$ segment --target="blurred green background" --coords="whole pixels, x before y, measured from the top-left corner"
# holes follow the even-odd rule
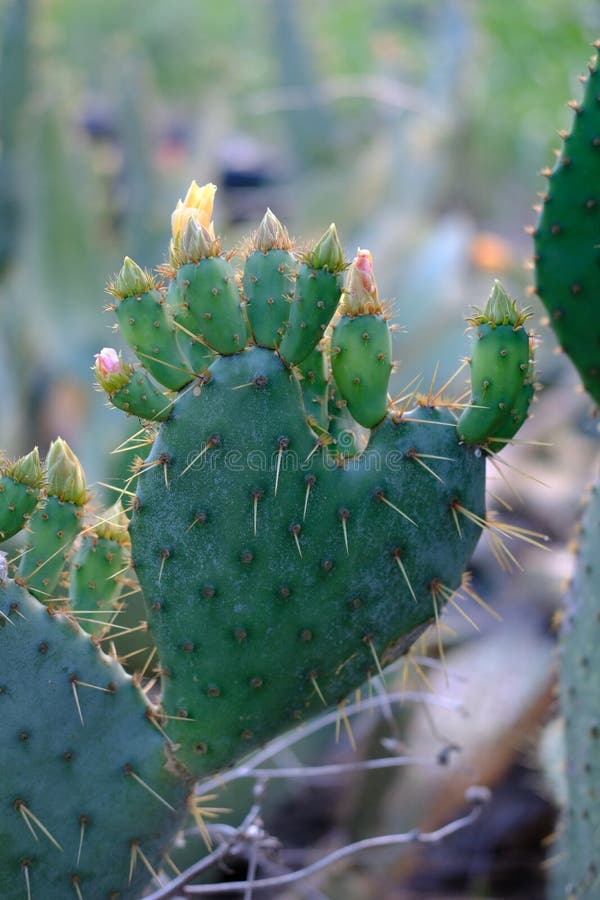
[[[531,206],[542,183],[535,173],[551,159],[552,134],[570,120],[564,101],[577,92],[576,77],[600,24],[600,10],[595,2],[564,3],[557,0],[424,2],[420,0],[310,0],[207,3],[179,0],[166,4],[118,0],[1,0],[3,30],[0,114],[0,335],[1,447],[14,454],[63,432],[96,477],[103,477],[101,459],[123,426],[91,389],[91,357],[103,344],[116,342],[103,311],[105,281],[128,253],[145,266],[164,261],[171,209],[192,178],[219,184],[215,226],[233,242],[249,231],[269,204],[294,233],[316,237],[335,219],[349,256],[360,243],[374,252],[381,294],[394,300],[396,320],[411,331],[408,341],[398,334],[399,387],[417,372],[428,373],[437,359],[447,375],[465,349],[459,316],[469,303],[482,303],[494,273],[521,297],[528,278],[522,265],[531,249],[522,227],[533,220]]]
[[[419,373],[427,384],[437,362],[440,385],[467,351],[463,313],[472,304],[482,305],[496,276],[522,301],[532,278],[525,265],[532,247],[523,227],[535,221],[536,192],[545,189],[540,175],[572,116],[565,101],[580,94],[577,79],[600,32],[600,6],[596,2],[553,0],[267,0],[208,2],[197,0],[0,0],[0,447],[13,456],[63,435],[83,460],[92,483],[116,476],[109,451],[135,429],[93,389],[92,356],[104,345],[122,347],[104,310],[106,279],[120,267],[125,253],[147,267],[165,261],[171,210],[192,179],[218,183],[214,225],[228,247],[243,239],[270,206],[294,234],[316,239],[334,220],[349,258],[359,246],[372,250],[380,294],[392,301],[396,332],[394,394]],[[469,708],[485,710],[456,732],[470,764],[488,783],[508,784],[503,826],[532,828],[530,818],[517,815],[521,767],[535,772],[533,794],[544,796],[533,747],[553,708],[551,622],[570,563],[565,549],[584,484],[592,474],[595,425],[568,361],[556,354],[554,340],[535,302],[540,380],[545,387],[523,437],[554,446],[518,445],[505,453],[510,466],[534,472],[538,481],[523,479],[511,468],[492,475],[492,490],[530,526],[551,535],[554,553],[519,552],[524,571],[510,577],[498,571],[483,543],[474,560],[476,584],[506,619],[476,643],[461,617],[451,616],[450,667],[470,678]],[[460,808],[465,778],[451,771],[449,779],[355,781],[335,807],[350,837],[445,820]],[[528,811],[541,818],[530,844],[518,842],[516,874],[495,896],[539,896],[527,880],[532,858],[539,862],[553,816],[528,798]],[[382,872],[393,881],[402,874],[395,861],[378,859],[378,894],[369,875],[327,888],[332,896],[383,897]],[[555,738],[544,738],[546,769],[559,768]],[[377,753],[376,725],[370,726],[362,750]],[[318,840],[305,822],[293,838]],[[285,837],[286,815],[278,818],[275,832]],[[419,721],[413,724],[413,747],[419,743]],[[465,867],[475,859],[467,846]]]

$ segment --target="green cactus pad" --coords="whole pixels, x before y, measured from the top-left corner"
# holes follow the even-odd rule
[[[522,423],[524,403],[526,413],[531,392],[525,385],[530,370],[529,355],[529,336],[522,325],[516,328],[512,325],[474,324],[470,364],[471,372],[471,405],[464,410],[457,424],[458,435],[468,444],[483,444],[496,435],[512,437]]]
[[[249,255],[245,264],[243,279],[243,291],[247,302],[246,313],[255,342],[260,346],[277,349],[281,341],[290,313],[290,304],[295,288],[295,277],[298,267],[294,256],[287,250],[274,248],[266,251],[256,250]]]
[[[6,540],[21,531],[38,504],[43,483],[43,474],[40,464],[37,448],[14,463],[0,462],[0,541]]]
[[[306,414],[309,420],[318,429],[329,430],[327,401],[329,386],[329,377],[327,359],[325,353],[317,347],[307,356],[297,368],[300,376]]]
[[[128,296],[116,302],[116,316],[122,336],[150,374],[162,385],[171,390],[177,390],[191,381],[194,377],[181,353],[175,328],[168,308],[160,291],[155,289],[145,293]]]
[[[340,397],[337,392],[334,384],[330,384],[327,404],[329,424],[328,430],[331,438],[328,449],[332,456],[339,459],[350,459],[359,453],[356,423],[348,411],[347,401]]]
[[[458,443],[452,417],[444,410],[420,409],[414,421],[386,419],[373,434],[367,452],[343,469],[322,449],[316,450],[317,436],[307,427],[299,383],[271,351],[255,349],[216,361],[201,393],[183,392],[169,421],[162,425],[150,457],[167,460],[168,490],[163,471],[152,468],[139,483],[138,506],[131,523],[132,551],[161,661],[165,711],[183,721],[169,721],[169,732],[185,765],[199,773],[221,768],[323,705],[338,702],[376,671],[375,652],[383,664],[403,652],[434,617],[433,593],[438,582],[455,589],[479,535],[479,528],[466,519],[459,534],[451,506],[456,500],[481,517],[484,507],[484,456]],[[448,459],[436,461],[437,479],[416,460],[422,449]]]
[[[392,353],[391,338],[387,322],[382,314],[372,315],[341,316],[334,326],[331,341],[331,362],[333,375],[340,395],[347,401],[349,411],[357,422],[367,428],[373,427],[385,417],[388,404],[388,388],[392,365],[391,359]]]
[[[148,719],[154,713],[145,698],[118,664],[100,652],[73,622],[61,615],[51,615],[21,587],[7,581],[0,583],[0,707],[2,721],[0,803],[0,896],[5,900],[87,898],[137,899],[152,878],[144,861],[156,869],[185,812],[188,787],[184,781],[169,770],[162,737]]]
[[[598,864],[598,836],[600,832],[600,807],[597,796],[597,786],[600,780],[600,583],[600,481],[593,488],[582,522],[576,567],[567,599],[560,639],[561,665],[561,703],[565,724],[565,737],[568,753],[566,772],[568,788],[568,802],[561,841],[565,851],[558,874],[565,879],[562,896],[579,900],[596,900],[600,887]]]
[[[157,389],[148,375],[144,370],[138,367],[131,374],[129,382],[124,386],[115,391],[108,394],[108,398],[111,404],[130,415],[134,415],[146,421],[163,421],[171,414],[171,400]]]
[[[327,269],[315,268],[305,262],[300,266],[296,282],[295,292],[289,308],[288,319],[289,323],[279,347],[279,351],[283,359],[290,365],[297,365],[303,361],[321,340],[338,304],[341,294],[341,276]]]
[[[42,507],[38,507],[30,519],[25,549],[20,561],[17,575],[19,582],[27,586],[28,590],[40,600],[49,600],[53,598],[55,589],[74,541],[82,527],[82,507],[75,503],[61,500],[55,496],[50,496]]]
[[[122,589],[122,573],[127,569],[129,560],[129,538],[127,530],[127,519],[119,505],[108,510],[95,527],[88,530],[81,538],[76,551],[71,560],[69,588],[69,607],[75,612],[84,611],[81,622],[82,628],[90,634],[98,634],[103,632],[110,621],[109,616],[100,614],[104,612],[113,612],[118,625],[122,624],[115,610],[115,604]]]
[[[574,118],[570,134],[565,137],[563,148],[549,177],[548,188],[534,235],[535,247],[536,292],[548,310],[551,324],[563,349],[572,359],[586,388],[596,403],[600,404],[600,108],[598,101],[600,91],[600,74],[596,63],[590,68],[582,104],[573,104]]]
[[[236,353],[244,348],[248,335],[241,307],[241,296],[237,285],[235,269],[230,261],[221,255],[182,265],[177,271],[176,282],[180,304],[175,311],[175,321],[185,328],[184,334],[191,332],[198,337],[200,343],[217,353],[227,355]]]

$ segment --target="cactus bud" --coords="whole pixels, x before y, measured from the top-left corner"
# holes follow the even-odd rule
[[[0,550],[0,584],[4,583],[8,577],[8,556],[6,552]]]
[[[123,509],[120,501],[117,501],[114,505],[108,508],[99,518],[98,523],[90,530],[100,538],[116,541],[119,545],[130,546],[129,530],[129,521],[127,516]]]
[[[332,223],[308,254],[307,261],[313,268],[322,269],[327,268],[330,272],[335,273],[342,271],[345,265],[343,251],[337,232],[335,224]]]
[[[181,241],[180,265],[189,262],[198,262],[199,260],[219,255],[220,249],[219,242],[215,238],[212,223],[207,227],[193,215],[187,221]]]
[[[379,300],[377,287],[374,277],[371,251],[359,249],[348,271],[342,302],[342,313],[351,316],[382,313],[383,309]]]
[[[211,223],[216,186],[210,183],[201,187],[193,180],[183,201],[179,200],[171,217],[172,236],[176,245],[182,240],[184,232],[190,218],[194,217],[197,223],[212,231]]]
[[[474,315],[468,318],[469,323],[474,326],[487,324],[492,326],[511,325],[516,329],[521,326],[531,315],[531,307],[520,308],[516,301],[510,297],[503,287],[499,280],[495,279],[490,295],[483,310],[473,306]]]
[[[56,496],[61,500],[83,506],[87,498],[85,475],[78,459],[68,445],[62,438],[58,438],[50,446],[46,460],[47,474],[47,486],[48,494]]]
[[[124,387],[130,380],[133,368],[122,361],[121,355],[113,348],[103,348],[99,353],[95,355],[95,372],[98,383],[106,392],[110,394]]]
[[[287,230],[271,210],[269,207],[253,236],[253,248],[265,252],[273,249],[290,250],[293,245]]]
[[[155,288],[156,282],[151,273],[143,269],[129,257],[125,257],[123,265],[120,271],[109,283],[107,287],[107,292],[112,294],[120,299],[147,293]]]
[[[15,481],[34,487],[41,487],[44,480],[44,474],[41,466],[38,449],[36,446],[32,451],[19,459],[10,467],[10,473]]]

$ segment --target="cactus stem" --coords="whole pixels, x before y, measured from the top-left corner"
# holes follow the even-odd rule
[[[401,552],[397,547],[394,551],[393,556],[396,561],[405,581],[413,599],[416,604],[417,598],[407,573],[406,568],[401,558]]]
[[[321,701],[326,708],[328,705],[323,695],[316,679],[316,677],[313,672],[310,677],[310,681],[316,693]]]
[[[50,832],[43,824],[40,820],[26,805],[22,800],[16,800],[14,806],[20,814],[36,841],[40,841],[33,827],[32,823],[36,825],[39,829],[56,848],[63,853],[63,848]]]
[[[389,499],[385,497],[382,490],[377,490],[375,494],[375,498],[379,501],[385,504],[416,527],[418,527],[417,523],[410,517],[398,507],[392,503]]]

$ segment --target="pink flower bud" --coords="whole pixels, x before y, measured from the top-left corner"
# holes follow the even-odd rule
[[[95,354],[95,371],[98,382],[102,388],[109,393],[113,393],[126,385],[130,380],[132,371],[132,367],[124,363],[120,356],[114,348],[104,348],[97,354]]]
[[[118,353],[114,348],[103,348],[99,353],[95,355],[97,369],[104,376],[120,371],[122,367],[122,362]]]
[[[358,274],[366,292],[372,295],[376,289],[374,280],[372,256],[370,251],[359,249],[355,258],[353,264]]]
[[[350,316],[369,314],[378,314],[382,312],[382,307],[378,297],[378,291],[374,276],[372,256],[369,251],[359,249],[348,270],[346,280],[342,302],[342,312]]]

